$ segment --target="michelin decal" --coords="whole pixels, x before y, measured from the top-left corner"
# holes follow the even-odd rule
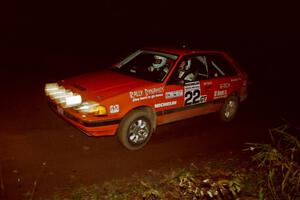
[[[153,106],[156,108],[166,107],[170,106],[178,104],[177,103],[177,101],[172,101],[168,102],[158,103]]]

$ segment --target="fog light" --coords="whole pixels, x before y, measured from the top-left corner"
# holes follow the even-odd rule
[[[76,106],[82,103],[82,99],[80,95],[73,94],[72,96],[69,96],[65,98],[65,103],[66,107],[71,107]]]
[[[45,85],[45,92],[48,97],[50,94],[59,90],[59,85],[56,83],[48,83],[46,84]]]

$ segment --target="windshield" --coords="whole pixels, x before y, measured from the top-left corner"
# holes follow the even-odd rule
[[[165,79],[178,56],[175,55],[167,54],[159,52],[149,51],[138,50],[126,58],[113,68],[120,72],[143,79],[155,82],[161,82]]]

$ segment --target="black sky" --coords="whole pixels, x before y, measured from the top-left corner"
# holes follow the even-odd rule
[[[280,67],[281,63],[296,63],[300,33],[299,26],[300,15],[295,2],[289,1],[222,1],[218,0],[178,1],[167,0],[163,1],[154,0],[150,1],[57,1],[19,1],[13,0],[2,3],[0,15],[1,23],[1,63],[7,64],[16,63],[35,64],[43,63],[44,57],[52,53],[76,54],[88,56],[111,57],[127,51],[145,46],[180,46],[184,44],[192,48],[219,49],[227,51],[236,57],[253,72],[260,66],[260,70],[267,74],[273,66]],[[278,69],[273,73],[281,73]],[[274,57],[278,60],[274,63]]]
[[[1,79],[5,83],[17,74],[25,81],[36,81],[40,76],[40,82],[44,81],[46,75],[52,80],[63,78],[68,73],[75,71],[80,72],[88,66],[101,66],[104,62],[108,63],[120,58],[119,55],[144,46],[180,46],[185,43],[188,47],[203,49],[217,49],[224,50],[233,55],[246,70],[255,88],[263,92],[268,91],[279,99],[269,98],[280,102],[296,102],[300,99],[298,94],[299,72],[299,27],[300,15],[296,1],[237,1],[203,0],[192,1],[188,0],[174,1],[169,0],[135,1],[112,1],[108,0],[96,1],[60,1],[56,0],[48,1],[33,0],[25,1],[10,0],[1,2],[0,9],[0,67],[9,69]]]
[[[44,47],[58,47],[67,48],[109,46],[116,46],[129,43],[139,44],[150,43],[174,43],[178,41],[188,41],[192,43],[200,43],[218,42],[228,40],[232,42],[239,40],[246,41],[254,41],[259,40],[283,42],[298,37],[299,15],[296,11],[297,6],[286,1],[282,2],[272,1],[268,2],[242,1],[237,2],[223,1],[183,1],[177,2],[168,0],[164,1],[107,1],[9,1],[2,6],[1,19],[3,35],[1,41],[9,45],[16,43],[20,46]]]

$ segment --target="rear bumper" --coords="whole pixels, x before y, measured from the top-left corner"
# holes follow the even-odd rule
[[[86,134],[90,136],[103,136],[114,135],[116,132],[120,122],[120,119],[100,120],[102,119],[96,120],[86,120],[82,118],[77,117],[68,112],[50,101],[49,100],[49,104],[52,110],[64,119],[80,130]]]

